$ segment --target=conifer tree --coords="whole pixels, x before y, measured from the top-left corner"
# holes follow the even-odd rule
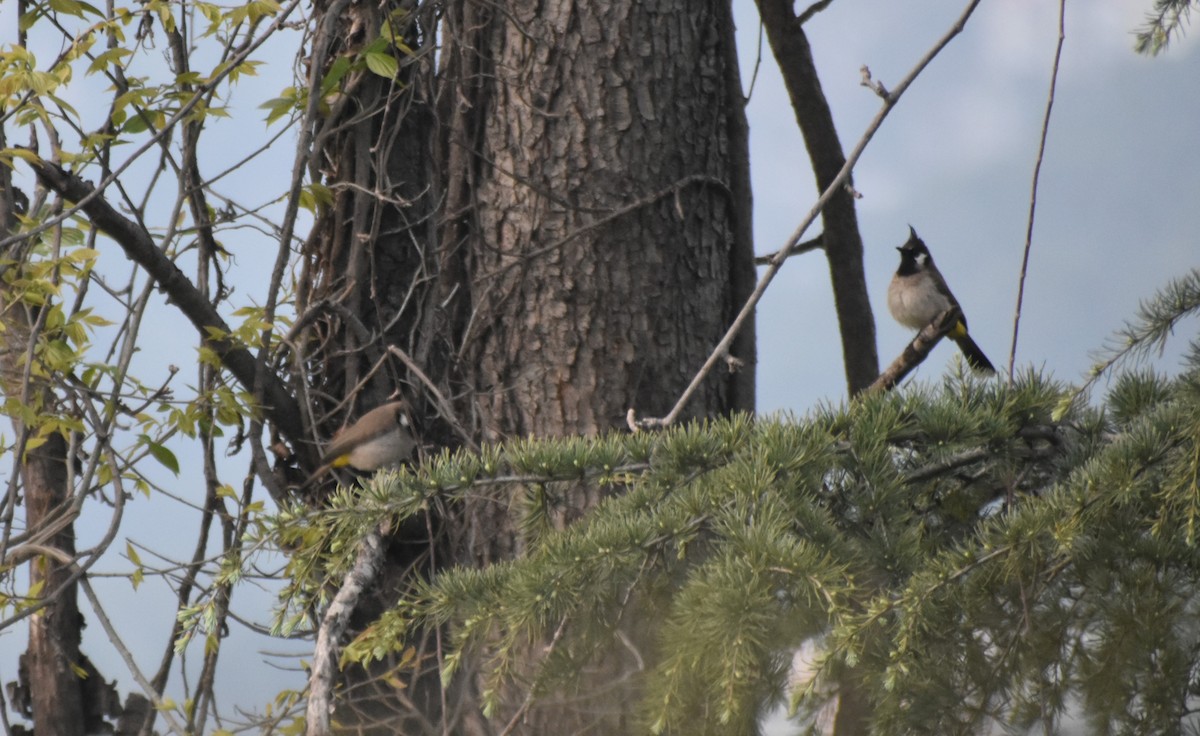
[[[422,628],[450,627],[442,676],[453,679],[466,661],[483,661],[485,711],[521,671],[515,668],[530,642],[550,641],[527,689],[529,699],[564,698],[585,709],[590,694],[572,686],[600,653],[619,651],[626,676],[645,687],[638,733],[755,733],[764,710],[785,700],[804,718],[823,705],[843,669],[852,666],[872,707],[871,733],[987,733],[995,727],[1056,729],[1064,720],[1084,719],[1095,733],[1178,733],[1190,724],[1200,668],[1200,557],[1196,547],[1200,504],[1200,351],[1194,349],[1174,379],[1141,368],[1113,374],[1122,364],[1160,345],[1182,318],[1200,309],[1200,272],[1192,272],[1148,303],[1092,378],[1114,377],[1104,398],[1027,371],[1010,385],[955,374],[936,386],[910,385],[795,418],[754,419],[745,415],[653,433],[515,443],[474,453],[447,454],[412,471],[381,477],[357,492],[344,491],[326,513],[282,517],[276,530],[285,544],[301,544],[288,611],[301,613],[322,590],[306,572],[320,566],[335,580],[351,565],[357,540],[382,519],[399,524],[432,506],[488,497],[519,519],[527,553],[487,568],[451,570],[411,589],[346,650],[348,659],[375,659]],[[550,510],[581,483],[611,496],[572,527],[555,529]],[[812,641],[821,652],[814,671],[797,678],[791,652]]]

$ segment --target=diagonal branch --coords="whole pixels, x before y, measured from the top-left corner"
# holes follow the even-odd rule
[[[723,337],[666,417],[641,420],[640,426],[647,427],[668,426],[675,421],[713,368],[724,359],[739,332],[754,312],[756,306],[793,249],[797,247],[804,233],[833,197],[837,191],[848,183],[850,174],[866,147],[904,92],[950,41],[962,31],[981,0],[971,0],[952,26],[917,63],[892,92],[881,95],[884,103],[834,179],[826,188],[761,277],[759,282]]]
[[[330,718],[334,707],[333,691],[339,666],[340,643],[363,591],[373,584],[384,562],[383,541],[382,536],[386,530],[381,526],[368,534],[360,542],[360,547],[354,564],[324,614],[317,635],[311,668],[306,716],[306,733],[310,736],[325,736],[331,733]]]
[[[161,252],[144,229],[111,206],[103,196],[95,195],[91,184],[51,162],[40,160],[31,164],[40,182],[71,202],[85,202],[82,209],[95,225],[115,241],[123,250],[128,258],[144,268],[169,298],[192,323],[231,374],[249,391],[255,386],[255,359],[248,349],[226,336],[233,331],[213,306],[175,264]],[[304,441],[303,425],[297,404],[282,382],[272,375],[264,379],[262,411],[286,437],[292,440],[297,452],[303,453],[307,445]]]
[[[954,306],[938,315],[929,324],[924,327],[893,362],[867,389],[867,393],[891,390],[924,360],[940,340],[962,320],[962,313],[960,307]]]
[[[1018,282],[1018,292],[1014,316],[1008,370],[1008,379],[1011,384],[1014,377],[1015,360],[1028,266],[1030,258],[1040,172],[1043,160],[1048,134],[1048,129],[1054,102],[1062,52],[1065,36],[1065,0],[1060,0],[1059,9],[1057,42],[1052,66],[1049,90],[1034,167],[1029,209],[1022,261]]]

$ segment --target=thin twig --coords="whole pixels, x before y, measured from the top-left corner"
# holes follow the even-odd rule
[[[798,244],[791,248],[787,253],[787,257],[791,257],[815,250],[823,248],[824,246],[823,234]],[[779,254],[779,250],[771,253],[754,257],[754,265],[761,266],[770,265]]]
[[[465,427],[458,418],[452,406],[437,387],[406,352],[393,344],[389,344],[387,350],[401,361],[426,388],[430,393],[438,410],[442,417],[455,431],[464,442],[467,447],[474,451],[478,451],[479,447]]]
[[[263,43],[274,37],[276,32],[286,25],[287,18],[300,4],[299,0],[295,0],[281,9],[272,23],[258,40],[252,44],[198,88],[196,93],[185,102],[143,145],[138,148],[119,166],[114,169],[90,192],[76,201],[72,207],[32,228],[0,240],[0,249],[23,240],[30,239],[72,217],[95,199],[136,161],[150,149],[160,144],[162,138],[172,130],[173,126],[190,114],[196,105],[202,102],[207,91],[213,89],[231,73]]]
[[[818,13],[824,10],[831,4],[832,0],[819,0],[812,4],[796,17],[796,25],[802,25]]]
[[[761,18],[758,25],[758,34],[754,67],[750,77],[750,80],[743,98],[744,104],[748,104],[753,94],[761,65],[763,56],[763,46],[764,34],[765,28]]]
[[[635,211],[648,207],[669,196],[677,196],[683,188],[696,184],[710,184],[728,190],[728,185],[718,178],[705,174],[693,174],[682,177],[668,186],[608,213],[593,222],[585,224],[554,242],[527,253],[514,254],[502,253],[502,256],[513,260],[491,271],[474,277],[474,283],[480,283],[503,274],[518,265],[559,249],[575,239]]]
[[[163,291],[170,295],[172,302],[207,339],[206,343],[243,386],[253,390],[258,375],[254,355],[241,343],[230,336],[234,333],[219,311],[159,248],[154,239],[143,226],[123,215],[103,197],[91,197],[97,188],[65,169],[53,163],[42,161],[32,164],[40,182],[68,200],[87,203],[83,210],[93,225],[103,231],[119,245],[127,257],[143,268]],[[266,376],[264,412],[286,436],[298,441],[303,439],[302,424],[299,409],[290,391],[276,376]]]
[[[510,736],[520,720],[528,711],[534,699],[532,687],[518,709],[499,736]],[[546,657],[552,653],[561,639],[565,630],[568,619],[565,615],[561,620],[554,635],[545,652]]]
[[[1029,212],[1014,318],[1013,330],[1008,367],[1008,378],[1010,385],[1014,379],[1015,359],[1027,272],[1030,257],[1040,171],[1048,135],[1048,128],[1055,96],[1056,85],[1065,35],[1065,0],[1059,0],[1058,35],[1052,69],[1051,82],[1043,120],[1033,175]]]
[[[87,575],[82,575],[79,581],[80,585],[105,633],[124,661],[133,677],[172,731],[183,736],[187,733],[182,725],[177,722],[170,708],[142,673],[132,654],[125,645],[106,614],[88,580]]]
[[[727,354],[737,335],[754,311],[766,290],[794,248],[798,247],[805,232],[838,190],[846,184],[854,167],[872,138],[908,87],[951,40],[961,32],[981,0],[970,0],[958,19],[885,98],[882,107],[871,122],[840,170],[801,222],[764,273],[753,291],[725,334],[665,418],[642,420],[642,426],[647,427],[670,425],[676,421],[687,404],[716,365]]]

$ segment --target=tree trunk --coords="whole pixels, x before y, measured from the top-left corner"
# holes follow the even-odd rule
[[[68,513],[70,496],[66,460],[67,445],[61,434],[51,432],[40,445],[31,444],[24,457],[17,459],[24,504],[26,529],[31,533],[58,527],[41,542],[58,555],[39,555],[30,561],[31,603],[44,600],[46,604],[29,618],[29,642],[22,660],[23,684],[29,701],[13,703],[34,721],[34,733],[40,736],[81,736],[86,729],[84,679],[76,672],[85,669],[80,652],[82,620],[77,606],[76,589],[68,561],[75,558],[74,528],[69,519],[64,524],[62,515]],[[34,359],[30,341],[37,324],[37,309],[24,302],[22,296],[6,287],[0,290],[4,308],[4,348],[0,353],[0,380],[6,396],[44,412],[54,397],[42,381],[34,378],[25,384],[26,360]],[[16,230],[17,201],[9,167],[0,167],[0,233],[7,234]],[[18,439],[32,440],[24,423],[14,417],[13,426]],[[19,255],[15,257],[12,269],[21,268]]]
[[[424,443],[442,446],[534,435],[592,434],[623,426],[628,408],[643,416],[664,415],[712,350],[753,285],[747,137],[728,0],[666,2],[651,8],[634,0],[489,4],[459,1],[444,3],[437,36],[428,9],[409,9],[402,33],[418,55],[400,58],[399,84],[369,74],[349,78],[317,132],[317,159],[335,202],[320,214],[307,245],[300,314],[315,406],[336,412],[316,434],[327,436],[347,412],[360,413],[399,387],[414,406]],[[433,523],[443,540],[433,550],[438,564],[487,564],[520,553],[513,521],[490,504],[456,509]],[[625,732],[635,696],[620,686],[576,712],[554,707],[527,715],[528,732]],[[733,347],[745,370],[710,376],[686,413],[691,418],[754,408],[753,327]],[[329,60],[351,52],[377,37],[379,25],[399,7],[340,6],[335,0],[317,10],[341,13]],[[398,576],[436,567],[430,559],[400,554],[396,543],[388,563]],[[439,722],[443,703],[413,697],[426,725]],[[568,522],[599,499],[581,492],[561,521]],[[453,419],[437,405],[434,389],[454,404]],[[389,346],[403,352],[430,380],[425,383]],[[450,729],[486,730],[482,722],[458,720]],[[442,44],[437,70],[429,64],[434,40]]]
[[[87,721],[84,716],[84,681],[74,668],[83,668],[80,652],[81,621],[70,567],[47,556],[34,559],[30,566],[31,587],[40,586],[43,596],[62,590],[52,602],[30,617],[29,642],[25,655],[32,701],[32,714],[36,736],[68,736],[84,734]],[[60,434],[51,434],[44,444],[29,453],[21,469],[29,529],[43,528],[53,522],[55,517],[67,510],[69,495],[66,491],[65,442]],[[73,525],[68,524],[48,540],[47,545],[69,558],[75,557]]]
[[[526,434],[590,434],[622,424],[629,407],[644,415],[661,415],[669,409],[729,323],[736,305],[731,273],[750,256],[748,244],[736,241],[741,202],[735,200],[729,122],[727,18],[723,3],[670,3],[652,8],[637,2],[514,3],[477,25],[474,39],[452,30],[449,54],[477,48],[490,70],[471,109],[479,140],[472,158],[450,178],[473,181],[474,201],[466,227],[473,318],[463,336],[487,440]],[[718,374],[706,383],[688,416],[700,416],[733,408],[730,376]]]
[[[509,3],[503,12],[469,2],[447,16],[444,84],[453,88],[445,150],[450,208],[441,244],[462,243],[471,316],[457,337],[485,441],[528,435],[593,434],[622,425],[630,407],[642,416],[661,416],[668,411],[725,330],[753,282],[745,125],[728,2],[589,2]],[[626,651],[603,663],[563,700],[538,703],[520,719],[526,733],[626,733],[637,696],[635,679],[613,686],[634,667]],[[745,373],[717,373],[710,377],[684,415],[691,418],[753,407],[752,367]],[[471,510],[467,523],[481,542],[458,551],[480,564],[515,552],[521,543],[490,506]],[[600,500],[581,490],[562,512],[564,524]],[[751,332],[735,357],[753,366]]]
[[[866,285],[863,261],[863,244],[858,228],[853,193],[848,187],[835,192],[822,212],[823,230],[822,240],[829,267],[841,337],[848,393],[854,395],[868,388],[879,374],[874,320]],[[780,68],[810,158],[818,189],[822,191],[834,180],[846,162],[829,107],[822,90],[810,47],[799,18],[788,0],[756,0],[772,52]],[[838,708],[833,733],[842,736],[866,733],[870,712],[869,705],[859,691],[856,679],[850,671],[839,678]]]

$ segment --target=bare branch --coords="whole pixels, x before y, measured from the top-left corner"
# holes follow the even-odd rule
[[[125,645],[107,615],[90,584],[86,575],[81,575],[79,582],[81,587],[110,642],[117,650],[134,678],[158,711],[170,729],[181,736],[185,736],[187,732],[175,718],[171,709],[167,707],[161,696],[144,676],[131,653]]]
[[[785,257],[786,258],[798,255],[822,248],[824,245],[822,234],[798,244],[789,250]],[[780,251],[776,251],[760,256],[755,256],[754,263],[757,266],[770,265],[780,255]]]
[[[425,373],[408,354],[395,345],[388,345],[388,351],[399,359],[428,390],[440,415],[455,431],[470,449],[478,451],[479,447],[469,432],[458,418],[452,406],[441,392]]]
[[[90,189],[72,207],[31,229],[0,239],[0,249],[33,236],[61,223],[85,208],[88,203],[112,184],[137,160],[152,147],[159,145],[175,124],[193,112],[194,108],[204,100],[209,90],[214,89],[260,46],[286,24],[288,17],[300,4],[299,0],[295,0],[281,9],[271,24],[258,39],[248,45],[235,57],[201,86],[144,144],[134,151],[124,163],[108,172],[98,187]]]
[[[1030,257],[1040,172],[1046,145],[1049,124],[1055,96],[1056,86],[1065,35],[1065,0],[1060,0],[1058,22],[1058,34],[1051,74],[1051,81],[1041,131],[1032,180],[1029,213],[1019,279],[1018,292],[1014,315],[1013,332],[1009,356],[1008,377],[1010,384],[1014,379],[1015,359],[1027,272]]]
[[[511,257],[511,262],[493,271],[475,276],[475,282],[482,282],[496,277],[506,272],[515,266],[560,249],[577,238],[635,211],[646,208],[669,196],[678,196],[680,191],[686,187],[696,184],[704,184],[713,185],[727,190],[727,183],[708,175],[697,174],[684,177],[655,192],[640,198],[634,202],[616,209],[595,220],[571,232],[554,242],[530,252]]]
[[[796,21],[797,25],[802,25],[818,13],[824,10],[831,4],[832,0],[819,0],[815,2],[798,15]]]
[[[889,93],[882,82],[873,79],[871,72],[868,66],[864,64],[860,69],[861,79],[860,85],[868,88],[875,92],[877,96],[887,100]]]
[[[331,733],[330,717],[333,709],[333,689],[337,673],[341,638],[345,632],[362,592],[376,579],[383,562],[382,528],[376,528],[361,540],[357,558],[325,613],[318,631],[311,668],[306,716],[308,736],[325,736]]]

